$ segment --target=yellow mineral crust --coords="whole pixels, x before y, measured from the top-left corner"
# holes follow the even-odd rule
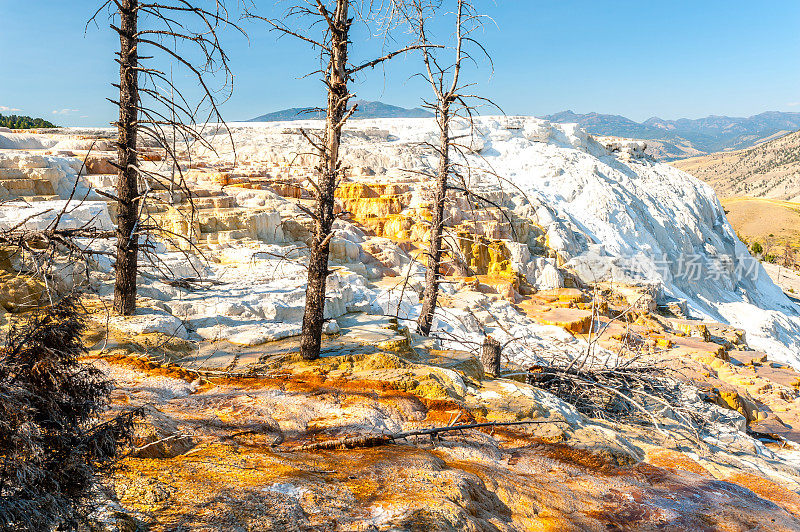
[[[797,497],[790,492],[769,489],[769,481],[755,477],[737,478],[733,469],[722,467],[714,474],[680,452],[653,446],[647,433],[628,432],[626,445],[608,439],[608,433],[569,423],[531,387],[503,379],[473,380],[465,374],[436,365],[464,357],[451,352],[431,352],[428,362],[412,362],[392,354],[330,356],[311,363],[292,356],[264,368],[265,377],[245,379],[210,377],[191,394],[156,401],[155,407],[177,423],[179,432],[192,437],[193,447],[174,456],[125,459],[109,482],[126,513],[152,530],[373,530],[522,530],[650,530],[669,523],[671,530],[699,530],[711,523],[718,529],[732,529],[769,523],[770,530],[792,530],[800,524],[790,513],[797,510]],[[549,424],[459,431],[436,440],[413,438],[383,447],[311,452],[290,451],[299,443],[365,432],[395,432],[410,428],[490,420],[549,420]],[[195,378],[175,370],[161,370],[120,358],[103,360],[131,404],[144,399],[136,394],[140,381],[150,392]],[[449,394],[428,396],[426,386],[405,386],[409,378],[438,382]],[[680,493],[681,514],[675,515],[664,493]],[[630,451],[637,443],[649,451],[640,455]],[[467,378],[471,391],[456,383]]]

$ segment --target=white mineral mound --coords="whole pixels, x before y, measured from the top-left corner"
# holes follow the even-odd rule
[[[455,133],[463,136],[467,163],[488,171],[471,173],[471,186],[520,216],[531,219],[546,230],[549,246],[557,251],[562,265],[575,270],[586,282],[605,281],[648,284],[663,302],[682,298],[694,316],[728,323],[746,330],[749,344],[766,352],[772,360],[787,362],[800,370],[800,308],[790,301],[751,257],[736,236],[711,188],[678,169],[643,158],[639,144],[615,143],[602,145],[574,125],[557,125],[531,118],[483,118],[478,119],[474,132],[462,125]],[[303,250],[296,250],[297,264],[273,258],[292,245],[289,238],[265,242],[258,233],[259,247],[227,243],[240,268],[209,266],[208,274],[227,282],[196,301],[181,298],[171,287],[157,283],[142,288],[142,293],[162,302],[200,336],[232,338],[247,344],[298,333],[304,295]],[[404,170],[425,171],[436,167],[436,156],[427,144],[439,138],[431,119],[384,119],[351,121],[344,138],[348,165],[373,168],[378,174],[363,179],[410,182],[421,201],[426,180]],[[377,278],[359,249],[365,237],[348,223],[340,224],[333,260],[345,268],[332,279],[326,313],[333,318],[354,310],[382,313],[398,309],[397,295],[369,283]],[[479,341],[480,330],[499,318],[511,336],[526,338],[512,354],[527,358],[570,341],[564,335],[534,324],[505,301],[469,301],[462,296],[462,308],[444,310],[437,315],[439,330]],[[231,125],[239,162],[252,166],[282,158],[288,162],[310,151],[298,128],[321,129],[318,120],[281,123]],[[36,177],[51,179],[58,194],[67,199],[77,176],[79,160],[6,152],[0,158],[0,166],[11,178]],[[559,279],[551,259],[532,258],[534,243],[508,243],[517,267],[535,286],[546,286]],[[291,202],[268,192],[228,189],[242,208],[256,204],[276,211],[284,221],[299,215]],[[60,205],[37,205],[36,209],[52,209],[35,220],[28,218],[33,208],[6,204],[0,222],[7,227],[24,220],[44,225]],[[101,201],[81,209],[67,208],[69,223],[99,222],[106,229],[110,223]],[[57,136],[4,134],[2,141],[17,144],[38,141],[37,148],[64,141],[75,142],[76,131]],[[420,312],[415,293],[404,293],[403,314],[413,318]],[[209,132],[224,157],[233,158],[227,134]],[[395,255],[399,270],[409,257],[387,241],[383,248]],[[166,254],[174,268],[190,268],[181,253]],[[277,228],[282,222],[268,212],[261,215]],[[476,321],[485,310],[488,318],[479,325]],[[414,271],[414,281],[421,281],[421,271]],[[457,208],[449,215],[459,217]]]
[[[547,231],[550,246],[586,281],[611,281],[653,284],[661,300],[684,299],[692,315],[727,323],[746,330],[748,342],[776,359],[800,368],[800,308],[789,300],[750,256],[745,246],[739,241],[711,187],[674,167],[642,158],[636,146],[603,146],[575,125],[552,124],[535,118],[480,117],[472,135],[465,125],[455,133],[467,136],[462,141],[469,149],[466,158],[471,165],[491,171],[473,175],[473,186],[502,198],[507,208],[533,219]],[[435,143],[438,135],[431,119],[385,119],[351,121],[345,139],[348,164],[389,169],[435,169],[436,157],[423,143]],[[239,158],[257,158],[266,152],[287,154],[309,152],[297,128],[320,129],[322,122],[302,121],[258,126],[239,124],[233,126]],[[527,264],[517,265],[525,273]]]

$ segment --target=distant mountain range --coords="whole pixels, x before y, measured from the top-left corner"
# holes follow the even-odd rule
[[[746,118],[721,116],[711,116],[699,119],[666,120],[654,117],[640,123],[619,115],[612,115],[595,113],[577,114],[571,111],[564,111],[556,114],[541,117],[552,122],[565,123],[577,123],[592,135],[611,136],[651,140],[649,152],[657,158],[669,160],[718,152],[736,150],[750,147],[800,129],[800,112],[766,112]]]
[[[431,113],[421,108],[408,109],[375,101],[358,100],[354,102],[358,107],[352,118],[357,119],[400,118],[425,118],[435,116]],[[324,119],[324,112],[305,108],[291,108],[262,115],[258,117],[248,120],[248,122],[264,122],[287,121],[307,119]]]
[[[578,114],[569,110],[541,117],[552,122],[561,123],[577,123],[592,135],[642,139],[648,141],[648,153],[661,160],[673,160],[719,152],[743,149],[771,140],[800,129],[800,112],[766,112],[746,118],[721,116],[710,116],[705,118],[669,120],[653,117],[640,123],[619,115],[594,113]],[[408,109],[375,101],[359,100],[353,119],[401,118],[418,118],[433,117],[432,113],[420,108]],[[248,121],[253,122],[270,122],[325,118],[322,111],[310,111],[305,108],[291,108],[262,115]]]

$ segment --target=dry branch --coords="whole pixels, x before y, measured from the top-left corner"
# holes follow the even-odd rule
[[[305,451],[346,449],[370,447],[387,445],[401,439],[417,436],[428,436],[432,438],[443,433],[471,429],[493,427],[543,424],[564,423],[566,421],[532,421],[495,422],[476,423],[429,428],[391,434],[377,435],[364,435],[345,437],[323,442],[319,442],[293,447],[289,451]]]
[[[528,384],[549,392],[565,402],[574,406],[576,410],[590,418],[629,423],[660,428],[659,417],[672,416],[675,420],[695,432],[706,423],[704,419],[685,404],[685,394],[681,383],[667,374],[666,370],[655,365],[636,365],[595,368],[587,366],[580,368],[563,368],[552,366],[536,366],[529,368],[526,374]]]

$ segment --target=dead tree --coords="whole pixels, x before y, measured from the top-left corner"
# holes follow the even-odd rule
[[[784,247],[783,255],[782,256],[783,266],[790,269],[796,269],[797,262],[796,259],[796,253],[794,249],[791,244],[787,242]]]
[[[478,97],[464,92],[469,85],[462,83],[461,76],[464,62],[474,61],[467,47],[477,47],[485,54],[484,48],[471,35],[482,26],[483,16],[478,13],[470,0],[456,0],[454,44],[452,62],[445,62],[441,57],[447,50],[443,52],[440,47],[431,46],[427,27],[436,10],[441,8],[441,3],[424,0],[415,0],[405,12],[422,46],[420,49],[425,67],[424,76],[432,88],[435,99],[424,104],[435,113],[439,134],[438,146],[432,146],[439,158],[433,184],[432,213],[429,246],[426,254],[427,266],[421,313],[417,321],[417,332],[427,337],[430,333],[437,304],[441,265],[444,251],[445,209],[451,177],[457,172],[454,154],[460,151],[459,141],[450,134],[452,121],[464,117],[471,121],[475,107],[467,101]]]
[[[319,111],[325,113],[325,128],[320,136],[305,131],[301,132],[312,146],[319,160],[316,182],[311,181],[311,193],[315,200],[313,210],[300,206],[314,221],[314,230],[309,249],[308,278],[301,341],[301,355],[309,361],[318,358],[321,348],[327,275],[331,274],[328,265],[330,242],[334,235],[332,228],[335,218],[335,192],[345,173],[341,155],[342,128],[356,110],[357,105],[349,106],[349,102],[355,95],[350,92],[349,84],[357,73],[376,66],[397,55],[419,47],[412,45],[359,64],[352,63],[349,58],[351,50],[350,31],[356,17],[365,22],[367,17],[385,9],[381,6],[373,8],[372,4],[349,0],[306,0],[292,4],[281,21],[251,13],[251,17],[265,21],[275,30],[298,39],[320,51],[323,68],[315,73],[322,75],[322,81],[327,90],[327,106]],[[390,19],[398,4],[394,0],[388,4]],[[299,21],[296,27],[289,26],[285,21]]]
[[[118,199],[117,232],[117,247],[115,275],[114,310],[121,315],[132,315],[136,306],[136,280],[138,269],[138,236],[135,229],[139,211],[139,198],[137,165],[137,129],[139,94],[138,49],[136,41],[138,30],[138,0],[121,0],[118,6],[120,18],[120,27],[119,31],[120,45],[119,61],[120,69],[118,139],[118,173],[116,190]]]
[[[494,377],[500,376],[501,366],[501,359],[502,347],[500,343],[491,336],[487,336],[483,341],[481,353],[481,362],[484,369],[484,372]]]
[[[190,144],[198,143],[213,151],[213,146],[202,136],[202,128],[211,121],[224,124],[218,108],[221,99],[230,94],[232,80],[227,57],[221,45],[218,34],[225,26],[242,32],[240,27],[230,20],[223,0],[209,0],[210,9],[202,8],[197,0],[106,0],[88,22],[96,21],[101,12],[108,12],[111,28],[119,35],[120,47],[117,58],[120,68],[120,82],[112,85],[119,90],[119,100],[108,99],[119,108],[117,150],[119,159],[113,164],[117,169],[116,196],[107,195],[118,204],[114,309],[118,314],[129,315],[135,311],[140,250],[147,253],[148,246],[143,246],[142,239],[159,230],[148,217],[147,201],[155,201],[153,190],[182,190],[191,204],[191,195],[178,162],[175,137],[179,137],[188,155]],[[178,174],[154,171],[141,164],[141,141],[144,136],[162,151]],[[198,101],[190,101],[166,73],[165,64],[176,65],[197,81],[201,95]],[[225,77],[221,89],[210,87],[207,77],[220,73]],[[146,28],[139,27],[142,20],[146,20]]]

